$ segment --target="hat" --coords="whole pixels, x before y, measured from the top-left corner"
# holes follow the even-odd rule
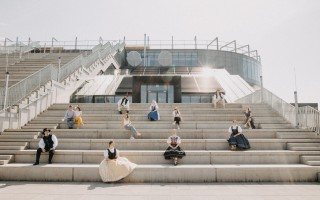
[[[45,132],[46,131],[51,132],[51,130],[47,128],[44,128],[42,132],[43,135]]]

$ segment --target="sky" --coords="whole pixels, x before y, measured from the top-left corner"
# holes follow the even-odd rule
[[[184,40],[193,40],[194,36],[199,40],[212,40],[216,37],[224,41],[236,41],[241,44],[249,44],[252,49],[257,49],[261,57],[263,81],[264,87],[288,102],[294,102],[294,92],[297,88],[299,102],[320,102],[320,0],[157,0],[27,0],[0,0],[0,41],[7,37],[14,41],[17,36],[21,40],[27,40],[30,36],[34,41],[50,40],[53,36],[60,41],[67,40],[74,40],[76,36],[81,40],[98,40],[100,36],[105,40],[116,40],[121,39],[125,36],[127,40],[143,40],[144,33],[148,35],[151,40],[170,40],[172,35],[175,39]]]

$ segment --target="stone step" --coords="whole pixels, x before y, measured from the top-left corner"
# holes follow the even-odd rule
[[[313,161],[307,161],[306,164],[312,166],[320,166],[320,161],[315,161],[311,160]]]
[[[181,122],[180,127],[182,129],[223,129],[227,130],[229,128],[230,124],[231,123],[225,122],[220,122],[222,123],[216,122],[217,121],[211,123],[199,122],[187,122],[183,121],[185,122]],[[145,123],[138,121],[136,122],[132,122],[132,123],[136,129],[149,129],[170,129],[177,128],[176,125],[172,125],[171,123],[165,122],[158,122],[160,121],[155,122]],[[115,129],[119,128],[120,129],[121,122],[105,122],[103,123],[97,123],[83,124],[85,125],[81,128],[84,129],[91,129],[95,128],[102,129]],[[263,124],[269,126],[264,126],[261,128],[266,129],[272,129],[275,127],[279,129],[282,128],[282,129],[286,129],[291,128],[291,125],[285,124]],[[21,128],[26,129],[31,129],[43,127],[45,126],[37,125],[30,124]],[[62,129],[67,129],[67,127],[65,123],[59,123],[59,128]]]
[[[26,142],[4,142],[0,140],[0,146],[27,146],[28,143]]]
[[[318,155],[312,155],[314,156],[308,155],[302,155],[301,158],[301,162],[306,164],[307,161],[320,161],[320,154]]]
[[[235,119],[241,123],[245,120],[244,116],[242,115],[236,115],[238,116],[232,115],[211,115],[207,114],[209,115],[196,116],[192,115],[184,115],[183,118],[184,121],[195,121],[193,120],[202,121],[227,121],[229,122]],[[111,115],[95,116],[84,116],[86,115],[82,116],[83,121],[87,123],[90,122],[95,122],[103,120],[106,121],[121,121],[123,117],[121,115],[117,115],[109,116]],[[29,124],[39,124],[46,123],[50,122],[61,123],[63,116],[53,116],[49,117],[45,116],[41,116],[34,119],[29,122]],[[287,123],[285,120],[280,117],[256,117],[255,119],[255,123]],[[131,115],[130,118],[133,121],[142,121],[146,122],[149,121],[147,117],[147,115]],[[161,115],[160,117],[160,121],[172,121],[174,117],[170,116],[165,116]]]
[[[129,131],[122,129],[108,129],[104,130],[90,129],[55,129],[51,131],[59,138],[90,139],[104,139],[108,138],[119,139],[128,139],[129,135]],[[181,129],[177,131],[179,135],[182,139],[226,139],[230,135],[226,129],[218,129],[214,130],[202,129]],[[143,139],[159,139],[168,138],[171,134],[172,129],[142,129],[138,130],[143,134],[141,137]],[[265,139],[275,139],[276,133],[275,131],[271,131],[259,129],[247,129],[243,131],[245,135],[248,139],[258,139],[256,138]],[[3,139],[2,136],[12,136],[13,139],[15,135],[28,135],[33,136],[40,135],[40,132],[15,132],[10,131],[6,132],[3,132],[0,137],[0,141]],[[306,140],[306,142],[310,142],[310,140]],[[27,130],[26,128],[22,130]]]
[[[317,142],[317,139],[315,142],[309,143],[288,143],[287,146],[290,147],[320,147],[320,143]]]
[[[288,148],[289,150],[298,151],[320,151],[320,147],[292,147]]]
[[[0,150],[22,150],[26,148],[25,146],[11,146],[5,145],[7,146],[1,146],[0,144]]]
[[[292,165],[283,164],[281,165],[199,165],[180,165],[176,166],[168,165],[138,165],[136,169],[128,176],[120,181],[123,183],[197,183],[224,182],[313,182],[317,181],[320,168],[315,166],[310,166],[298,164]],[[57,164],[33,166],[31,164],[17,163],[0,166],[0,180],[7,181],[37,181],[90,182],[101,182],[98,169],[98,164]]]
[[[296,164],[300,163],[300,157],[302,152],[298,152],[283,150],[264,150],[236,151],[225,150],[215,151],[203,151],[205,150],[190,151],[186,150],[186,156],[180,160],[180,163],[185,164]],[[104,150],[61,150],[57,149],[55,153],[53,160],[54,163],[100,163],[103,158],[103,154]],[[129,150],[131,151],[120,150],[120,155],[126,157],[133,162],[140,164],[167,164],[171,162],[163,158],[164,150],[158,151],[146,151]],[[15,154],[15,162],[20,163],[31,163],[35,161],[36,150],[9,151],[1,150],[0,154]],[[41,162],[46,163],[48,159],[48,153],[44,153],[41,157]],[[303,152],[304,155],[317,155],[318,152]]]
[[[38,138],[38,135],[0,135],[0,139],[2,140],[3,139],[34,139]]]
[[[293,128],[293,126],[289,123],[269,123],[271,124],[264,123],[260,123],[260,127],[263,129],[275,128],[280,129],[284,129],[285,127],[285,129],[289,128]]]
[[[108,142],[112,139],[61,139],[60,137],[59,142],[58,150],[103,150],[107,148]],[[127,139],[114,140],[117,145],[118,149],[135,150],[165,150],[168,146],[165,139],[142,139],[144,140],[137,139],[133,140]],[[228,143],[226,139],[199,139],[195,140],[191,139],[184,139],[181,146],[185,150],[230,150]],[[251,150],[286,150],[286,140],[268,139],[250,139]],[[38,149],[38,144],[40,139],[30,141],[30,149]]]
[[[277,132],[277,137],[280,138],[284,139],[289,138],[296,139],[313,138],[320,138],[320,136],[318,136],[315,132],[307,131],[303,131],[301,132],[297,131],[293,131],[294,129],[290,132],[284,131],[283,132],[281,131]],[[300,130],[298,129],[297,129],[295,130]]]
[[[0,165],[5,165],[9,163],[13,160],[14,156],[12,155],[0,155]]]

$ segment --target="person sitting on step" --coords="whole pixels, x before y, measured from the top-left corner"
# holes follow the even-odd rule
[[[126,128],[124,129],[130,130],[131,134],[130,140],[131,139],[135,139],[136,136],[141,136],[141,132],[140,134],[132,124],[130,120],[129,115],[128,113],[125,113],[122,119],[122,123],[120,127],[121,128]]]
[[[77,125],[77,129],[81,128],[83,126],[82,113],[82,112],[79,106],[77,106],[75,112],[74,110],[75,116],[75,121]]]
[[[118,101],[118,108],[119,114],[123,114],[123,111],[128,112],[129,112],[130,106],[129,108],[129,103],[128,96],[124,96],[123,98]]]
[[[44,128],[42,132],[43,136],[43,137],[39,142],[39,148],[37,149],[36,158],[36,162],[32,165],[39,165],[40,156],[42,152],[49,152],[49,156],[48,161],[49,164],[52,164],[52,160],[55,150],[58,145],[58,140],[56,136],[52,134],[48,134],[52,131],[50,129],[46,128]]]
[[[99,168],[99,173],[101,178],[103,182],[112,182],[117,181],[124,178],[130,174],[137,166],[135,163],[130,162],[127,158],[123,157],[120,157],[120,155],[119,150],[115,148],[115,144],[112,140],[111,142],[110,140],[108,149],[104,151],[104,158],[102,162],[100,163]]]
[[[66,122],[67,128],[69,129],[73,129],[74,122],[75,118],[75,113],[72,107],[72,105],[69,105],[68,109],[65,113],[65,115],[63,120],[67,121]]]
[[[178,129],[180,129],[180,122],[183,121],[182,118],[181,114],[178,108],[179,107],[175,107],[173,113],[172,112],[173,118],[173,122],[172,124],[177,126]]]
[[[153,100],[150,106],[150,111],[148,115],[148,119],[151,121],[155,121],[160,120],[159,107],[155,100]]]
[[[254,124],[254,120],[252,116],[250,107],[247,107],[246,111],[244,113],[246,118],[245,120],[244,127],[249,127],[247,128],[251,129],[249,128],[254,129],[256,128]]]
[[[167,143],[169,147],[166,150],[164,154],[165,159],[172,159],[175,166],[176,165],[178,164],[178,158],[182,159],[181,158],[186,155],[184,151],[182,150],[180,146],[181,142],[181,138],[178,136],[176,132],[177,132],[176,129],[173,129],[172,131],[172,135],[167,139]]]
[[[213,94],[213,98],[212,100],[213,106],[214,108],[218,108],[217,105],[221,105],[219,107],[225,108],[225,101],[223,93],[218,89],[214,95]]]
[[[250,149],[250,144],[248,140],[242,133],[242,128],[238,125],[236,120],[233,120],[233,124],[229,127],[228,132],[231,134],[228,140],[227,140],[231,148],[231,150],[235,151],[235,150],[239,149],[243,150]]]

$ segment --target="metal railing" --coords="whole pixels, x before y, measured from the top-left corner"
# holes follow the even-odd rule
[[[298,116],[299,126],[303,128],[308,128],[312,130],[318,134],[320,134],[320,111],[313,108],[309,106],[305,106],[303,107],[299,107],[298,112]]]
[[[258,90],[253,93],[239,99],[234,102],[239,103],[265,103],[269,105],[273,109],[294,126],[299,126],[299,128],[307,128],[316,132],[320,134],[319,130],[320,124],[320,111],[316,110],[309,106],[303,107],[298,108],[298,112],[296,112],[296,108],[292,105],[288,103],[271,92],[264,88],[262,90]]]

